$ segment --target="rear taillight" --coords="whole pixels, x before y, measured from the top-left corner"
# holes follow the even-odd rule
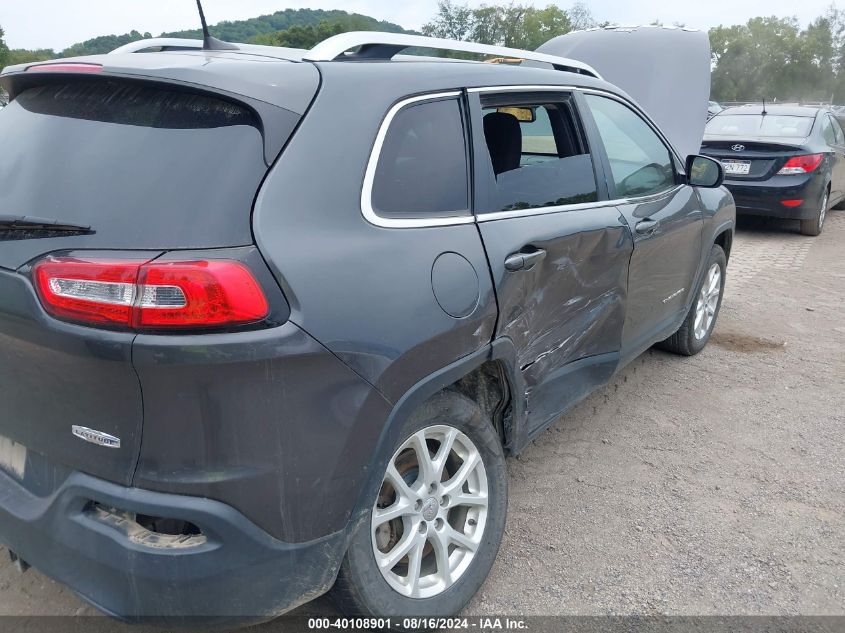
[[[57,318],[96,325],[110,325],[136,329],[203,328],[245,324],[260,321],[269,314],[269,304],[260,286],[248,268],[240,262],[230,260],[170,261],[146,261],[85,259],[49,257],[32,267],[39,297],[48,312]]]
[[[263,291],[249,270],[239,262],[224,260],[151,263],[141,266],[138,291],[140,297],[137,326],[144,327],[197,326],[202,327],[255,322],[267,316],[269,308]]]
[[[813,154],[809,155],[796,156],[789,159],[779,171],[778,175],[802,174],[812,172],[819,166],[823,159],[823,154]]]

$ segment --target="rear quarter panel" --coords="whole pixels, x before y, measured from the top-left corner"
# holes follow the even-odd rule
[[[485,253],[475,224],[424,228],[382,228],[369,223],[362,215],[360,200],[366,167],[380,124],[393,103],[415,93],[445,89],[441,81],[417,81],[407,91],[377,75],[383,71],[378,64],[323,64],[324,85],[296,134],[271,172],[257,200],[253,221],[256,241],[291,305],[291,320],[306,330],[394,403],[419,380],[490,342],[496,318],[496,304]],[[471,315],[456,320],[441,309],[432,291],[432,264],[442,253],[458,253],[472,264],[478,279],[478,303]]]

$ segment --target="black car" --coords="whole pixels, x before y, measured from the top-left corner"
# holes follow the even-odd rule
[[[770,105],[762,106],[751,105],[726,109],[711,119],[706,126],[701,153],[721,160],[725,170],[725,184],[734,196],[738,214],[758,215],[801,220],[801,233],[813,236],[821,234],[827,210],[845,200],[845,137],[838,121],[830,110],[824,108]]]
[[[0,78],[12,100],[0,115],[0,539],[18,556],[117,616],[271,618],[330,590],[346,613],[387,617],[456,614],[481,586],[496,556],[507,515],[506,455],[517,454],[569,408],[654,344],[687,356],[707,345],[719,312],[734,231],[734,206],[717,160],[685,153],[700,146],[710,62],[706,34],[656,29],[600,33],[609,46],[651,45],[658,56],[693,43],[702,71],[678,98],[691,100],[675,127],[695,144],[679,146],[627,94],[586,63],[553,55],[396,34],[348,32],[307,51],[180,40],[141,41],[112,54],[11,67]],[[408,47],[440,48],[531,60],[534,66],[394,58]]]

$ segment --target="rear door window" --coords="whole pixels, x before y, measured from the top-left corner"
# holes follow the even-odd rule
[[[390,218],[407,218],[469,214],[469,193],[466,137],[460,101],[451,98],[413,104],[401,109],[392,120],[379,153],[372,189],[372,209],[380,216]]]
[[[579,123],[569,94],[554,95],[545,93],[537,96],[513,94],[487,94],[482,99],[482,117],[485,146],[482,150],[488,159],[486,181],[491,183],[494,190],[487,208],[479,209],[481,213],[538,209],[594,202],[598,197],[593,161]]]

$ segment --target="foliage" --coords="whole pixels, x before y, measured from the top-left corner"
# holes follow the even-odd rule
[[[533,50],[553,37],[578,29],[591,27],[596,24],[585,4],[579,2],[568,12],[555,5],[539,8],[528,5],[514,4],[484,5],[474,8],[447,0],[440,0],[436,17],[423,27],[423,33],[431,36],[477,42]]]
[[[578,1],[567,11],[574,30],[584,30],[607,25],[607,23],[599,24],[594,18],[587,5],[583,2]]]
[[[110,35],[97,37],[74,45],[62,51],[61,57],[68,57],[89,55],[104,54],[129,43],[143,39],[152,37],[150,33],[141,33],[133,29],[131,32],[123,35]]]
[[[241,21],[225,21],[210,27],[211,34],[220,39],[231,42],[247,42],[259,36],[269,35],[295,27],[318,27],[322,22],[344,23],[348,20],[353,21],[363,30],[375,30],[393,32],[404,32],[403,28],[395,24],[359,14],[353,14],[340,10],[287,9],[272,14]],[[163,33],[162,37],[201,38],[202,34],[200,29]]]
[[[818,17],[803,31],[795,18],[760,17],[751,19],[744,25],[715,27],[710,32],[711,49],[714,68],[712,76],[712,97],[717,100],[730,101],[758,101],[763,100],[845,102],[845,15],[832,6],[825,15]]]
[[[0,68],[1,68],[8,64],[8,58],[9,50],[6,45],[4,39],[4,32],[1,25],[0,27]]]
[[[8,55],[9,51],[4,40],[4,32],[1,25],[0,28],[0,70],[8,64]],[[8,98],[4,90],[0,87],[0,107],[4,106],[7,102]]]
[[[377,21],[372,18],[356,14],[352,14],[329,20],[325,20],[315,25],[295,25],[283,30],[255,36],[249,39],[250,43],[275,46],[309,49],[321,41],[338,34],[351,31],[363,31],[384,30]]]
[[[25,50],[27,49],[12,49],[8,52],[6,64],[10,66],[20,64],[38,62],[53,59],[57,57],[56,53],[51,49]]]
[[[297,46],[309,48],[327,36],[351,30],[375,30],[393,32],[406,32],[401,27],[395,24],[359,14],[353,14],[340,10],[329,11],[304,9],[289,9],[272,14],[241,21],[227,21],[210,27],[211,34],[226,41],[268,43],[283,46]],[[152,37],[151,33],[142,33],[136,30],[125,34],[101,36],[73,45],[57,54],[49,49],[30,51],[19,49],[13,51],[7,64],[39,61],[52,58],[104,54],[131,42]],[[199,39],[203,36],[200,29],[163,33],[160,37],[173,37]],[[5,49],[0,34],[0,61],[2,61]],[[284,37],[280,32],[295,30]],[[295,44],[288,42],[302,42]]]

